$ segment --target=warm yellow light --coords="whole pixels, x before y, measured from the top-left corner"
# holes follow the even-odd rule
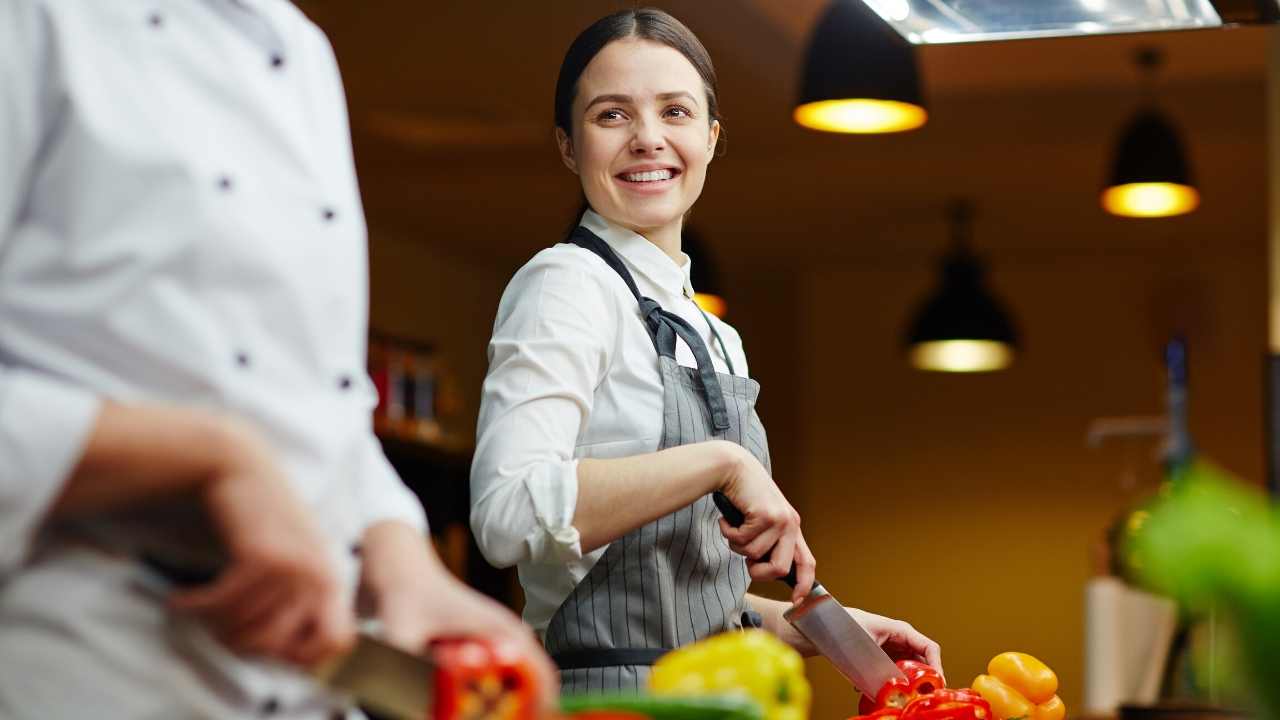
[[[727,304],[725,300],[719,296],[705,293],[695,293],[693,299],[703,310],[717,317],[723,318],[727,308]]]
[[[1154,183],[1133,183],[1107,188],[1102,195],[1102,205],[1109,212],[1116,215],[1130,217],[1162,217],[1178,215],[1193,211],[1199,205],[1199,193],[1195,188],[1177,183],[1156,182]]]
[[[1009,366],[1013,360],[1013,351],[1010,346],[1002,342],[988,340],[945,340],[919,343],[911,347],[910,361],[913,366],[922,370],[952,372],[982,372],[998,370]]]
[[[794,120],[803,126],[822,131],[849,133],[887,133],[907,131],[923,126],[927,119],[927,113],[921,106],[897,101],[864,99],[843,99],[812,102],[798,106],[794,112]]]

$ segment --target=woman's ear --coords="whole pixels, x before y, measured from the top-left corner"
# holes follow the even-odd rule
[[[721,130],[721,126],[720,121],[716,120],[711,122],[708,138],[708,163],[715,157],[715,152],[718,145],[718,140]]]
[[[561,157],[562,161],[569,170],[576,174],[579,174],[574,156],[572,140],[562,128],[556,126],[555,131],[555,136]]]

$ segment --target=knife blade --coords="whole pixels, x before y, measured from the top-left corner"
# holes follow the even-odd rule
[[[810,593],[797,605],[784,612],[784,618],[818,649],[861,693],[875,698],[881,687],[891,679],[906,677],[903,673],[860,624],[853,619],[841,604],[815,579]],[[723,493],[715,492],[712,498],[731,527],[739,527],[746,518]],[[788,572],[781,580],[794,589],[796,582],[796,570],[794,562]]]
[[[359,632],[353,649],[306,671],[330,691],[347,697],[391,720],[419,720],[430,717],[434,706],[434,679],[436,666],[429,658],[412,654],[393,646],[366,632]],[[150,591],[163,595],[176,588],[202,585],[213,581],[217,573],[216,569],[175,562],[155,552],[143,552],[138,557],[150,572],[145,581]]]

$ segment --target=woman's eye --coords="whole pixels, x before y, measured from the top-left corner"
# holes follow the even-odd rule
[[[600,113],[596,118],[600,121],[613,121],[623,119],[623,114],[620,110],[614,109],[606,110]]]
[[[672,106],[667,109],[666,114],[671,117],[684,118],[692,117],[692,113],[687,108],[680,106]]]

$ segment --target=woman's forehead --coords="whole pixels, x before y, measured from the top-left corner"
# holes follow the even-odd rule
[[[640,100],[682,91],[691,94],[700,102],[704,93],[702,79],[690,61],[677,50],[663,44],[636,38],[627,38],[609,43],[589,63],[579,81],[579,102],[587,102],[599,94],[628,95]]]

